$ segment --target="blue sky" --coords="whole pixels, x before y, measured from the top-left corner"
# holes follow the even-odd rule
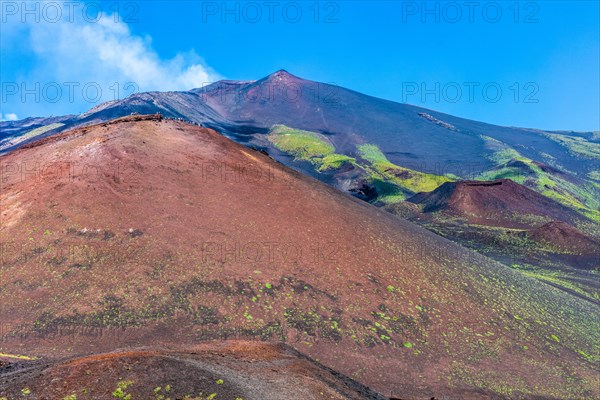
[[[88,2],[86,19],[82,5],[69,9],[65,2],[53,2],[58,8],[42,1],[37,9],[29,2],[31,14],[25,14],[21,3],[2,0],[0,43],[2,94],[0,111],[4,119],[83,112],[96,104],[95,88],[102,90],[101,101],[124,96],[133,90],[184,90],[221,78],[246,80],[257,79],[282,68],[307,79],[333,83],[374,96],[414,104],[460,116],[502,125],[571,130],[600,130],[600,10],[598,1],[479,2],[470,8],[463,2],[376,2],[347,1],[321,2],[228,2],[225,10],[222,2],[190,1]],[[102,10],[102,18],[95,20],[97,10]],[[57,9],[61,11],[61,19],[54,18]],[[31,92],[40,92],[39,99]]]

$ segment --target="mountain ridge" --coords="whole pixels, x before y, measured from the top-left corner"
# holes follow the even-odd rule
[[[185,93],[203,93],[207,94],[222,85],[233,85],[242,90],[250,86],[273,81],[279,77],[284,76],[295,84],[301,85],[303,89],[302,96],[306,96],[312,90],[317,90],[321,86],[330,92],[322,93],[310,93],[311,96],[317,96],[312,100],[313,105],[326,107],[329,100],[335,104],[347,98],[348,96],[361,98],[367,104],[373,102],[384,108],[387,112],[404,114],[408,111],[415,116],[420,112],[426,112],[441,120],[447,120],[454,125],[466,125],[462,130],[469,134],[474,123],[481,134],[490,129],[497,129],[502,131],[537,132],[550,132],[541,130],[534,130],[527,128],[521,128],[503,127],[453,116],[418,106],[398,103],[391,100],[381,99],[374,96],[365,95],[353,90],[318,82],[305,80],[289,73],[284,70],[279,70],[261,79],[254,81],[244,81],[222,80],[201,88],[192,89],[188,91],[174,92],[142,92],[150,96],[161,98],[160,93],[169,93],[173,95],[181,96]],[[123,110],[114,112],[110,117],[122,116],[126,115],[134,105],[128,104],[131,100],[136,99],[139,93],[135,93],[124,99],[105,103],[101,105],[104,109],[116,106],[123,107]],[[212,121],[208,118],[203,118],[199,115],[191,115],[186,118],[193,122],[202,123],[222,123],[226,125],[231,122],[226,120]],[[284,121],[278,121],[294,128],[313,130],[328,131],[322,126],[295,126]],[[166,116],[185,117],[172,110],[164,110]],[[79,118],[77,123],[85,123],[87,118],[91,114],[87,112],[83,114],[84,118]],[[258,99],[268,104],[278,100],[262,97]],[[478,159],[483,169],[486,164],[484,159]],[[290,103],[299,103],[301,99],[290,99]],[[269,129],[271,124],[259,126],[263,129]],[[201,101],[193,105],[201,108]],[[420,120],[420,118],[411,118],[412,122]],[[157,107],[153,107],[155,111],[160,111]],[[97,115],[96,118],[102,118],[102,115]],[[347,130],[338,133],[349,133]],[[352,112],[350,107],[346,112]],[[337,99],[338,90],[340,95]]]

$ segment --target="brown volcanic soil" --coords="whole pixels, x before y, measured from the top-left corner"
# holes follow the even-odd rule
[[[153,118],[126,118],[121,121],[72,130],[1,157],[0,241],[2,245],[0,323],[2,330],[0,352],[52,358],[111,351],[134,346],[196,345],[201,340],[244,338],[286,342],[320,362],[388,396],[413,399],[448,396],[462,398],[580,398],[600,396],[594,360],[597,355],[596,309],[586,302],[531,279],[387,213],[279,165],[265,155],[232,142],[213,131],[184,123]]]
[[[528,234],[531,238],[537,241],[548,243],[558,246],[559,248],[569,250],[577,254],[600,257],[600,240],[586,235],[570,225],[564,222],[556,221],[552,221],[530,231]]]
[[[530,226],[541,218],[570,222],[579,221],[583,219],[580,215],[555,201],[509,179],[500,179],[493,181],[469,181],[447,182],[431,192],[418,193],[407,201],[422,205],[424,212],[444,212],[450,215],[466,218],[469,223],[518,228]]]
[[[21,398],[23,389],[27,388],[32,393],[26,398],[45,399],[61,399],[74,394],[80,399],[114,399],[113,393],[119,386],[119,382],[130,382],[122,392],[129,394],[135,399],[155,399],[157,394],[174,399],[182,399],[185,395],[203,400],[211,394],[216,393],[216,399],[273,400],[306,399],[324,399],[383,400],[387,399],[364,386],[317,363],[287,346],[260,342],[226,341],[187,346],[185,350],[141,348],[70,359],[56,362],[23,362],[19,372],[11,373],[7,365],[1,368],[5,371],[0,377],[0,395],[12,398]],[[160,391],[153,391],[160,386]]]

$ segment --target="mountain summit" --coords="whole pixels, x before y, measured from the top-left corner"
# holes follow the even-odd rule
[[[265,78],[264,77],[265,80],[276,81],[281,81],[285,82],[290,81],[300,81],[304,80],[300,78],[294,75],[293,75],[286,70],[285,69],[281,69],[269,75]]]

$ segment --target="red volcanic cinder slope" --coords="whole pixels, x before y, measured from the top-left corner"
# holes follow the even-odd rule
[[[530,217],[540,217],[569,222],[579,221],[584,219],[581,215],[555,201],[509,179],[501,179],[493,181],[462,181],[445,183],[431,192],[419,193],[407,200],[412,203],[421,204],[424,212],[432,212],[439,211],[452,215],[466,218],[472,223],[481,223],[492,225],[521,227],[531,225]]]
[[[554,244],[560,248],[567,249],[580,254],[594,255],[600,263],[600,240],[586,235],[570,225],[564,222],[556,221],[552,221],[530,231],[528,235],[535,240]]]
[[[74,130],[37,142],[0,158],[2,168],[0,241],[2,245],[0,322],[3,328],[2,353],[52,358],[104,352],[135,346],[185,346],[212,339],[256,339],[288,343],[318,361],[386,395],[401,398],[428,398],[446,395],[463,398],[579,398],[599,396],[596,370],[598,333],[594,326],[597,311],[591,304],[519,274],[411,224],[284,167],[263,154],[241,146],[208,129],[154,117],[137,116]]]
[[[364,386],[321,365],[285,345],[242,341],[228,341],[188,345],[182,350],[171,349],[141,348],[62,360],[49,365],[38,361],[30,362],[26,371],[13,375],[5,387],[11,398],[23,398],[23,388],[38,394],[43,393],[44,398],[62,399],[67,398],[112,399],[129,395],[134,399],[161,399],[166,398],[204,400],[208,398],[225,399],[256,399],[287,400],[291,399],[382,400],[387,399]]]

